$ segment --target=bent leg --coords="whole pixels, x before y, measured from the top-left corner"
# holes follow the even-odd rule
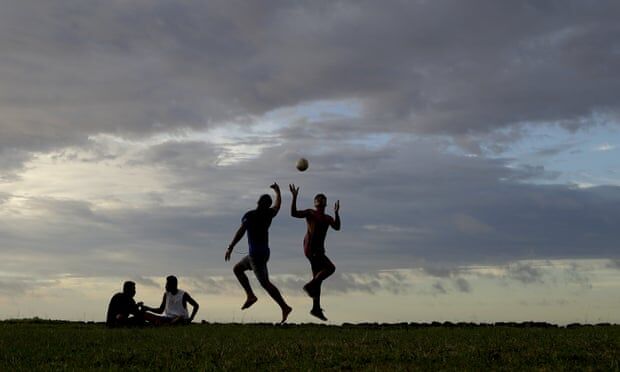
[[[335,272],[335,266],[327,256],[323,255],[313,256],[310,260],[313,274],[313,279],[306,285],[309,293],[311,293],[313,300],[313,307],[310,313],[325,321],[326,319],[322,313],[320,301],[322,282]]]
[[[249,307],[258,300],[254,293],[250,285],[249,280],[245,272],[252,269],[249,256],[246,256],[234,266],[233,271],[239,282],[245,291],[247,299],[242,308],[243,309],[249,308]]]
[[[268,271],[266,261],[252,261],[253,269],[258,280],[261,285],[281,308],[282,312],[282,323],[285,322],[292,309],[285,301],[277,287],[270,282],[268,275]]]
[[[330,276],[335,273],[335,266],[328,257],[323,255],[319,260],[318,266],[315,271],[313,268],[314,279],[312,280],[319,282],[319,284]]]

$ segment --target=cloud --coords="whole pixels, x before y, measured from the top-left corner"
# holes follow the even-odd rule
[[[446,294],[448,293],[444,286],[441,282],[437,281],[432,286],[433,291],[438,294]]]
[[[543,283],[543,278],[544,274],[542,270],[530,264],[520,262],[515,264],[508,266],[506,276],[510,279],[515,280],[524,284]]]
[[[367,1],[318,2],[263,2],[260,6],[222,1],[156,1],[105,2],[87,5],[73,0],[29,1],[8,1],[0,18],[0,33],[13,36],[0,42],[0,51],[5,57],[0,65],[0,101],[3,105],[1,148],[13,147],[30,151],[44,151],[82,143],[100,132],[138,138],[161,132],[174,133],[217,126],[304,103],[335,100],[354,100],[360,104],[360,117],[330,124],[359,132],[411,132],[449,135],[476,144],[475,136],[525,123],[556,122],[571,128],[586,128],[599,118],[616,121],[619,105],[617,94],[620,82],[618,45],[617,3],[610,0],[588,5],[578,1],[506,3],[483,0],[465,4],[458,1],[432,2],[406,2],[388,5]]]
[[[610,259],[608,263],[607,267],[615,269],[620,269],[620,259]]]
[[[472,291],[471,286],[467,280],[463,278],[457,278],[454,280],[454,284],[457,290],[460,292],[468,293]]]
[[[596,151],[610,151],[615,149],[616,147],[615,145],[611,145],[607,143],[605,143],[596,147]]]

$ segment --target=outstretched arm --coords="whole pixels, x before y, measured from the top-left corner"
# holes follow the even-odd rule
[[[165,308],[166,296],[165,292],[163,296],[162,302],[159,308],[152,308],[147,306],[143,306],[142,309],[145,311],[149,311],[158,314],[164,313],[163,312]]]
[[[272,208],[274,211],[274,216],[277,214],[280,209],[281,205],[281,195],[280,188],[278,184],[274,182],[271,186],[269,187],[273,189],[276,194],[276,199],[273,207]]]
[[[335,215],[335,219],[331,221],[330,226],[335,230],[340,230],[341,225],[339,213],[340,206],[339,199],[335,204],[334,209]]]
[[[292,194],[291,212],[291,216],[298,218],[302,218],[306,217],[306,215],[305,211],[298,211],[296,206],[298,193],[299,193],[299,187],[297,187],[293,184],[289,184],[289,188]]]
[[[195,316],[198,311],[199,307],[199,304],[186,292],[184,295],[184,300],[192,305],[192,313],[189,318],[188,321],[191,322],[194,320]]]
[[[233,240],[228,247],[225,254],[225,261],[229,261],[230,259],[231,254],[234,247],[241,239],[245,233],[246,231],[246,226],[243,224],[241,224],[234,237]]]

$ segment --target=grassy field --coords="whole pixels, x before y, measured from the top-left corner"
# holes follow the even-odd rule
[[[312,325],[286,326],[223,324],[198,324],[182,327],[127,329],[107,329],[101,324],[70,323],[38,321],[0,321],[0,370],[80,370],[84,369],[133,370],[338,370],[463,370],[511,369],[524,370],[619,370],[620,356],[620,326],[593,326],[572,328],[433,326],[345,326],[341,327]]]

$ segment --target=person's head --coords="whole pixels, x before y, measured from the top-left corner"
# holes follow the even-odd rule
[[[327,203],[327,199],[325,195],[323,194],[317,194],[314,198],[314,204],[315,208],[319,209],[323,209],[325,208]]]
[[[176,277],[172,275],[171,275],[166,278],[166,285],[165,287],[167,292],[175,292],[178,288],[178,281]]]
[[[270,208],[272,203],[272,199],[270,195],[266,194],[262,194],[257,203],[258,207],[258,209],[266,209]]]
[[[133,281],[127,281],[123,283],[123,293],[128,295],[133,298],[134,297],[136,293],[135,284]]]

